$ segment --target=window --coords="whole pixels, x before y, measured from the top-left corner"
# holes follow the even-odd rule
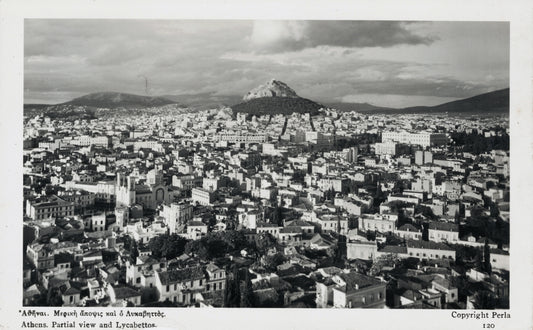
[[[207,284],[206,287],[206,291],[209,291],[210,289],[210,284]]]
[[[141,278],[139,277],[136,278],[136,283],[139,284],[141,282]]]
[[[199,281],[199,285],[201,286],[203,281],[201,278]]]
[[[170,291],[170,286],[168,285],[167,284],[166,289],[167,292]]]

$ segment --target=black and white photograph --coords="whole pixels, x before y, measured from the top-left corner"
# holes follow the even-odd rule
[[[523,198],[529,190],[518,190],[512,182],[532,180],[524,176],[532,164],[516,163],[515,151],[531,162],[530,110],[516,102],[529,86],[512,83],[514,48],[511,19],[332,19],[268,17],[256,18],[53,17],[21,17],[19,80],[20,108],[12,108],[18,128],[13,177],[18,186],[9,186],[12,201],[1,200],[18,210],[8,216],[20,235],[8,249],[18,268],[11,275],[20,299],[13,299],[20,328],[158,328],[156,318],[173,318],[185,312],[245,309],[251,315],[265,311],[288,311],[320,309],[324,319],[333,316],[328,310],[353,310],[354,317],[377,310],[420,310],[417,315],[439,311],[450,322],[473,322],[472,328],[513,328],[510,319],[528,316],[511,312],[525,299],[523,307],[531,306],[530,285],[523,286],[523,269],[531,269],[531,242],[513,238],[531,215],[518,213],[512,198]],[[301,328],[296,321],[278,327]],[[76,322],[79,317],[92,318],[93,323]],[[521,258],[527,266],[514,267]]]

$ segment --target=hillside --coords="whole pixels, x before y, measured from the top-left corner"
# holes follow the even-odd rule
[[[510,90],[508,88],[487,93],[482,94],[472,97],[449,102],[434,106],[422,106],[408,107],[399,109],[389,108],[381,108],[362,110],[356,110],[363,113],[390,114],[404,114],[427,113],[509,113],[509,96]]]
[[[287,97],[264,97],[260,98],[255,98],[245,102],[232,106],[233,111],[237,112],[246,113],[252,115],[269,115],[282,114],[289,115],[293,113],[309,113],[312,115],[317,115],[320,108],[323,108],[323,106],[310,100],[298,97],[299,98]]]
[[[488,112],[492,113],[496,112],[500,113],[509,112],[509,88],[482,94],[468,98],[450,102],[431,107],[412,107],[401,109],[401,111],[413,112],[440,112],[438,113],[447,112],[458,113],[462,112],[475,113],[484,113]]]
[[[117,108],[143,108],[160,106],[177,103],[173,101],[162,97],[143,96],[125,93],[107,92],[101,92],[99,93],[94,93],[82,96],[61,104],[62,105],[66,105],[83,106],[99,108],[108,108],[112,109]]]

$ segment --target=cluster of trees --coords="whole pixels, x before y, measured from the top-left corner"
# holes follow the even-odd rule
[[[253,246],[256,253],[256,258],[258,258],[262,256],[267,254],[268,250],[277,246],[277,242],[276,240],[271,234],[267,233],[262,233],[258,234],[255,240],[255,245]]]
[[[186,244],[187,244],[188,240],[176,234],[165,234],[163,235],[157,236],[151,239],[148,244],[153,256],[157,258],[161,258],[164,257],[168,259],[173,259],[184,253]]]
[[[258,116],[265,115],[287,114],[298,113],[309,113],[312,115],[317,115],[319,110],[322,106],[310,100],[303,98],[277,97],[265,97],[248,100],[249,101],[232,106],[232,109],[236,112],[240,112]]]
[[[508,151],[510,144],[509,135],[504,132],[500,136],[496,136],[486,137],[482,135],[476,134],[470,134],[463,132],[455,132],[450,135],[452,139],[456,145],[462,147],[462,150],[466,152],[470,152],[474,154],[479,154],[491,151],[492,150],[504,150]]]
[[[225,231],[223,232],[211,232],[200,239],[187,242],[184,249],[184,253],[195,255],[205,260],[212,260],[216,258],[222,257],[228,254],[234,254],[244,249],[250,247],[243,233],[239,231]]]
[[[476,237],[484,236],[492,240],[499,245],[505,244],[509,244],[510,232],[510,227],[508,223],[500,219],[495,219],[485,216],[481,216],[477,217],[473,217],[467,221],[465,225],[460,227],[460,235],[465,235],[469,233]]]
[[[277,254],[270,255],[266,255],[261,258],[261,264],[265,270],[270,271],[268,272],[273,272],[277,271],[277,266],[281,265],[282,264],[287,260],[284,255],[280,253],[275,253]]]
[[[375,259],[371,267],[368,272],[370,275],[375,276],[381,273],[384,268],[387,267],[394,268],[400,263],[400,259],[395,255],[391,254],[386,254]]]
[[[240,269],[234,264],[232,271],[227,278],[226,289],[224,298],[224,307],[255,307],[255,297],[253,291],[250,275],[248,269]]]
[[[340,150],[351,147],[363,145],[368,145],[373,144],[380,141],[380,138],[378,134],[364,133],[351,138],[340,138],[335,140],[334,147],[336,150]],[[361,150],[364,151],[366,150]]]
[[[280,206],[276,206],[272,211],[269,216],[269,217],[271,220],[271,222],[276,224],[280,226],[283,226],[283,208]]]
[[[125,236],[124,237],[124,249],[129,252],[129,254],[132,260],[136,260],[136,259],[138,256],[138,249],[137,242],[132,238],[128,235],[127,235]]]

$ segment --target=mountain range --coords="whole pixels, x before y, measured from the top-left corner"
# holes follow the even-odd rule
[[[236,112],[242,112],[255,115],[274,114],[309,113],[315,116],[320,108],[333,108],[343,111],[354,111],[371,114],[447,113],[509,113],[509,88],[499,90],[434,106],[420,106],[401,108],[395,108],[381,107],[366,103],[344,103],[326,102],[320,103],[298,96],[295,91],[283,82],[273,79],[251,90],[242,97],[233,95],[221,95],[211,93],[153,96],[144,96],[132,94],[111,92],[104,92],[88,94],[63,103],[53,105],[39,104],[24,104],[24,114],[31,115],[42,113],[55,113],[61,118],[61,114],[81,112],[94,114],[94,109],[123,109],[145,109],[171,105],[175,108],[191,108],[195,110],[200,110],[224,107],[230,107]]]
[[[510,90],[508,88],[490,92],[467,98],[449,102],[434,106],[418,106],[402,108],[396,108],[378,107],[365,103],[331,103],[327,105],[342,111],[349,111],[353,110],[364,113],[389,114],[441,113],[509,113],[509,97]]]

